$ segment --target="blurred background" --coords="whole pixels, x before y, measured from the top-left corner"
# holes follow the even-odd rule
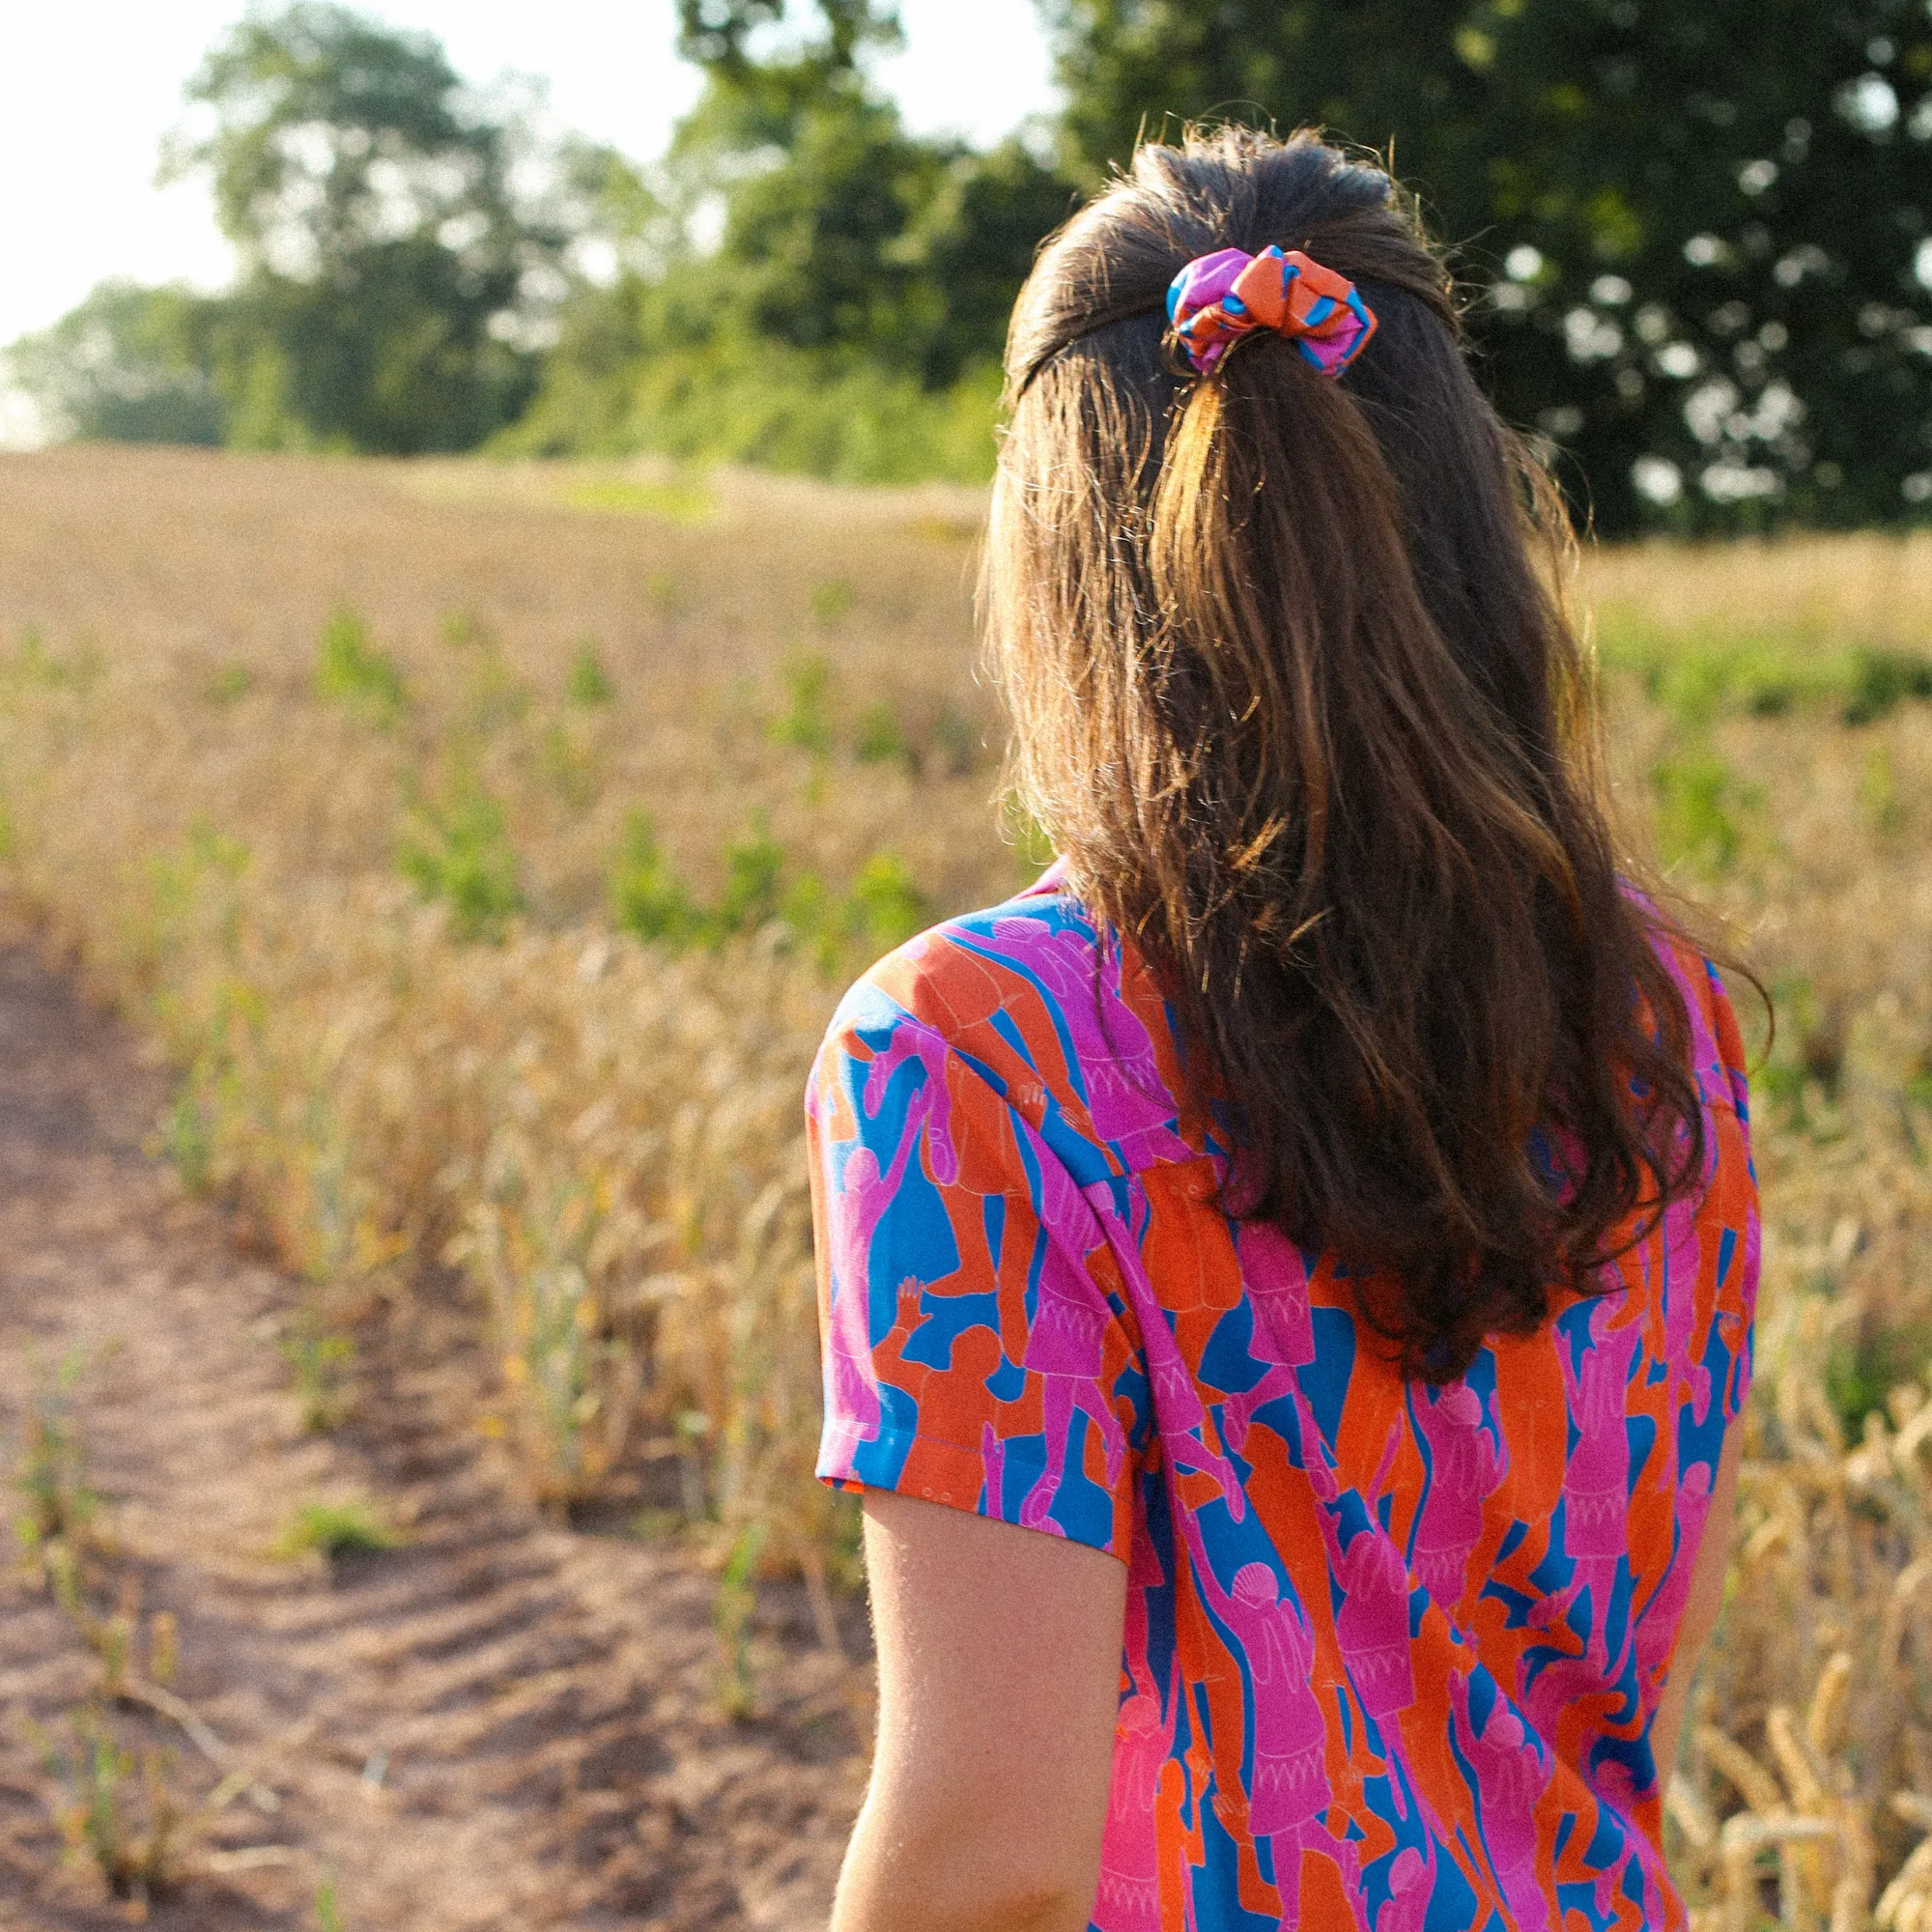
[[[315,4],[234,18],[213,0],[10,20],[5,226],[11,435],[211,442],[236,448],[606,455],[646,450],[872,482],[985,476],[1004,317],[1037,242],[1149,130],[1199,114],[1322,126],[1388,154],[1455,250],[1495,392],[1511,418],[1538,430],[1605,533],[1901,522],[1932,500],[1921,395],[1931,353],[1932,27],[1919,7],[1644,0],[1194,7],[1155,0],[679,1],[623,8],[401,5],[361,14]]]
[[[1005,721],[978,664],[973,606],[1009,308],[1040,240],[1149,133],[1199,115],[1326,129],[1388,156],[1453,252],[1481,379],[1555,467],[1587,540],[1561,588],[1595,657],[1620,835],[1692,921],[1751,962],[1777,1014],[1740,978],[1766,1236],[1756,1377],[1727,1609],[1665,1791],[1665,1843],[1701,1932],[1932,1929],[1932,10],[1918,0],[385,0],[366,8],[120,0],[0,17],[0,1921],[93,1932],[143,1916],[179,1932],[820,1927],[870,1751],[871,1677],[853,1506],[811,1482],[821,1386],[800,1098],[826,1020],[855,974],[939,917],[1004,899],[1050,856],[1004,783]],[[953,1333],[943,1284],[906,1283],[895,1310],[909,1361]]]

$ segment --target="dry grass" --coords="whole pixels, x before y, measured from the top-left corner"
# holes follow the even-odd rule
[[[561,1508],[621,1491],[642,1448],[675,1444],[687,1469],[687,1510],[718,1551],[837,1570],[846,1524],[806,1479],[819,1404],[798,1096],[841,974],[918,902],[941,912],[1003,895],[1024,872],[996,825],[996,708],[974,682],[968,583],[978,501],[949,491],[862,497],[740,477],[696,486],[658,472],[344,465],[96,451],[0,460],[0,778],[11,895],[156,1036],[184,1076],[161,1138],[192,1182],[233,1195],[344,1321],[359,1297],[407,1296],[429,1270],[461,1269],[503,1363],[505,1410],[534,1487]],[[1911,698],[1913,654],[1932,633],[1932,544],[1865,540],[1690,553],[1646,548],[1593,562],[1624,806],[1691,891],[1715,903],[1779,995],[1781,1036],[1756,1085],[1767,1241],[1760,1361],[1733,1594],[1671,1803],[1680,1866],[1714,1929],[1780,1911],[1788,1924],[1932,1929],[1932,1857],[1911,1849],[1932,1823],[1932,710]],[[612,928],[609,884],[621,860],[632,919],[684,943],[647,946]]]

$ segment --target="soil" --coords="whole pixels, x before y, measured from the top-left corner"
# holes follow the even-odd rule
[[[172,1171],[145,1151],[167,1091],[123,1029],[18,945],[0,949],[0,1454],[19,1457],[27,1417],[75,1364],[64,1406],[101,1501],[82,1571],[87,1615],[134,1614],[133,1700],[103,1698],[103,1662],[19,1546],[0,1534],[0,1928],[99,1928],[140,1918],[140,1901],[114,1899],[92,1859],[69,1854],[57,1820],[67,1799],[46,1751],[72,1747],[72,1717],[93,1708],[135,1760],[153,1751],[183,1806],[239,1790],[188,1833],[177,1882],[146,1910],[156,1928],[454,1932],[461,1928],[804,1928],[821,1926],[863,1777],[869,1674],[860,1607],[761,1584],[753,1625],[753,1711],[736,1722],[722,1714],[716,1579],[688,1546],[557,1526],[520,1497],[506,1458],[488,1434],[488,1380],[461,1308],[416,1295],[359,1323],[353,1415],[328,1434],[309,1434],[281,1347],[312,1293],[238,1248],[234,1217],[185,1194]],[[305,1504],[360,1497],[404,1535],[399,1548],[330,1559],[275,1553]],[[176,1619],[179,1675],[147,1704],[155,1612]],[[137,1771],[121,1793],[131,1833],[149,1804]]]

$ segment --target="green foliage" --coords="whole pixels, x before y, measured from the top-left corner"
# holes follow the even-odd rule
[[[530,694],[503,650],[493,642],[477,655],[468,683],[465,707],[470,730],[480,735],[489,735],[520,721],[529,709]]]
[[[748,1524],[735,1540],[722,1573],[714,1605],[714,1618],[721,1650],[719,1700],[722,1713],[734,1722],[748,1719],[754,1711],[756,1689],[752,1638],[756,1604],[753,1582],[767,1533],[762,1523]]]
[[[1315,0],[1043,0],[1068,101],[1064,132],[1087,182],[1127,158],[1140,128],[1172,131],[1175,116],[1234,115],[1288,128],[1312,123],[1393,156],[1398,172],[1422,191],[1467,275],[1492,292],[1471,317],[1505,418],[1535,426],[1566,451],[1565,477],[1610,534],[1649,522],[1689,528],[1755,526],[1790,515],[1837,525],[1916,517],[1932,497],[1932,462],[1923,436],[1923,330],[1932,321],[1932,296],[1916,269],[1932,193],[1932,153],[1918,105],[1932,77],[1932,16],[1915,0],[1484,0],[1450,7],[1379,0],[1341,8]]]
[[[315,1902],[317,1932],[345,1932],[345,1921],[338,1903],[337,1877],[332,1868],[326,1868],[318,1882]]]
[[[185,1820],[168,1786],[173,1759],[166,1751],[146,1750],[138,1758],[116,1742],[99,1708],[90,1704],[69,1716],[65,1739],[57,1740],[34,1724],[26,1727],[46,1771],[64,1792],[55,1814],[72,1859],[92,1863],[115,1897],[131,1901],[144,1918],[146,1905],[168,1889],[176,1876],[176,1852]],[[137,1779],[142,1801],[131,1798]]]
[[[796,871],[762,813],[724,850],[724,881],[716,903],[700,905],[667,864],[648,812],[633,810],[609,875],[612,923],[639,939],[678,949],[700,944],[714,946],[775,929],[781,943],[804,952],[829,975],[842,969],[860,952],[867,958],[892,949],[931,923],[932,905],[895,854],[875,854],[862,866],[844,895],[834,892],[813,870]]]
[[[587,638],[580,641],[566,678],[565,696],[570,702],[584,708],[597,708],[609,705],[615,697],[615,687],[604,664],[596,639]]]
[[[631,479],[605,479],[571,483],[562,496],[568,507],[616,515],[640,516],[690,527],[704,525],[716,514],[716,500],[711,492],[697,484],[686,482],[655,482]]]
[[[364,713],[385,727],[397,722],[407,704],[407,688],[398,660],[371,643],[367,623],[345,605],[336,609],[326,622],[321,636],[314,682],[318,696]]]
[[[1688,725],[1703,726],[1719,715],[1783,716],[1795,710],[1835,710],[1847,724],[1867,724],[1908,701],[1932,698],[1932,657],[1912,651],[1861,646],[1798,630],[1740,634],[1710,624],[1665,631],[1613,606],[1601,613],[1600,657],[1607,670],[1637,676],[1648,696]]]
[[[1001,378],[994,363],[982,361],[951,385],[936,390],[841,349],[806,351],[729,334],[697,348],[676,338],[667,314],[664,337],[653,327],[638,331],[602,380],[611,385],[596,404],[602,427],[587,434],[583,405],[561,392],[579,382],[569,365],[569,336],[545,367],[544,387],[527,414],[499,443],[508,454],[613,454],[641,449],[692,464],[734,463],[857,485],[907,484],[934,478],[980,485],[992,477]]]
[[[290,1368],[300,1406],[302,1430],[311,1435],[328,1434],[341,1427],[353,1409],[352,1381],[356,1352],[352,1337],[326,1329],[313,1314],[305,1310],[296,1319],[277,1346]]]
[[[1735,864],[1744,841],[1739,815],[1749,808],[1749,796],[1722,758],[1709,745],[1693,745],[1659,760],[1650,775],[1657,807],[1656,819],[1660,848],[1667,865],[1685,864],[1704,872],[1723,873]]]
[[[702,929],[703,918],[685,888],[668,869],[658,844],[653,821],[647,810],[638,807],[628,813],[620,845],[610,872],[609,891],[611,918],[617,928],[648,943],[687,944]]]
[[[771,741],[827,756],[834,743],[831,717],[833,670],[823,654],[794,654],[781,668],[786,690],[786,707],[767,727]]]
[[[568,237],[551,213],[526,206],[514,184],[521,128],[477,108],[433,36],[400,31],[325,0],[298,0],[275,13],[252,12],[213,48],[187,91],[213,123],[205,137],[170,150],[167,173],[209,172],[220,224],[242,259],[241,285],[219,304],[209,330],[214,384],[226,403],[228,440],[255,447],[340,447],[397,454],[473,447],[517,413],[534,384],[534,355],[516,345],[538,320],[529,291],[554,272]]]
[[[98,679],[101,668],[99,650],[91,644],[72,654],[61,654],[50,649],[41,626],[30,624],[22,628],[18,648],[10,668],[11,675],[20,684],[46,691],[86,693]]]
[[[1907,813],[1890,757],[1881,745],[1868,752],[1861,765],[1858,790],[1859,814],[1872,832],[1884,838],[1895,834],[1907,823]]]
[[[866,950],[880,952],[891,951],[921,932],[932,922],[933,910],[928,898],[914,883],[901,861],[893,854],[876,854],[866,862],[855,878],[850,894],[847,930]]]
[[[253,674],[246,666],[227,664],[214,671],[208,679],[205,690],[209,702],[218,707],[231,706],[249,695],[253,687]]]
[[[723,207],[724,234],[715,249],[694,244],[688,218],[613,285],[573,291],[535,402],[505,445],[528,453],[657,451],[685,460],[742,462],[854,482],[904,482],[936,475],[981,483],[992,473],[1001,355],[1009,308],[1040,239],[1069,212],[1069,185],[1016,140],[987,155],[906,132],[895,107],[866,81],[861,56],[897,37],[895,10],[867,0],[693,0],[682,8],[683,50],[708,72],[706,93],[677,131],[656,206],[672,211]]]
[[[1795,978],[1778,980],[1771,989],[1777,1024],[1771,1051],[1752,1070],[1752,1087],[1769,1100],[1789,1109],[1796,1126],[1812,1126],[1809,1111],[1813,1096],[1829,1104],[1836,1098],[1843,1076],[1847,1044],[1843,1012],[1821,998],[1808,979]]]
[[[886,700],[875,700],[861,713],[854,740],[854,755],[861,763],[883,763],[908,758],[908,747],[895,711]]]
[[[582,743],[567,723],[557,719],[546,726],[538,748],[538,767],[563,803],[574,812],[582,812],[594,802],[597,790],[597,762],[593,748]]]
[[[366,1498],[350,1498],[332,1502],[312,1502],[299,1509],[274,1544],[275,1554],[288,1558],[315,1555],[330,1559],[346,1555],[382,1553],[400,1548],[405,1538]]]
[[[823,628],[835,627],[851,610],[856,600],[856,590],[849,579],[839,578],[819,582],[812,586],[810,596],[810,603],[813,620]]]
[[[1932,1358],[1932,1330],[1917,1325],[1899,1329],[1878,1328],[1835,1342],[1826,1359],[1824,1377],[1826,1396],[1851,1442],[1861,1439],[1866,1416],[1884,1411],[1889,1391],[1923,1375],[1926,1362]]]
[[[24,1425],[14,1481],[21,1508],[14,1520],[15,1538],[29,1562],[37,1562],[57,1544],[71,1548],[87,1536],[100,1506],[88,1479],[85,1450],[71,1413],[71,1396],[85,1360],[76,1350],[67,1356],[50,1381],[37,1374]]]
[[[725,874],[721,895],[707,922],[714,944],[729,937],[757,932],[780,915],[785,854],[781,845],[772,837],[766,817],[759,812],[747,834],[725,845]]]
[[[1932,699],[1932,658],[1919,653],[1886,649],[1863,649],[1855,654],[1850,689],[1844,701],[1843,716],[1847,724],[1856,725],[1875,722],[1908,699]]]
[[[398,845],[398,868],[425,899],[449,905],[457,936],[471,940],[499,938],[506,923],[524,909],[516,855],[509,838],[506,810],[466,765],[458,764],[440,797],[420,799],[406,814]]]
[[[217,304],[180,286],[146,288],[122,279],[99,284],[81,303],[45,330],[17,341],[7,354],[13,381],[33,399],[50,435],[82,440],[213,445],[223,440],[226,411],[214,384],[211,329]]]

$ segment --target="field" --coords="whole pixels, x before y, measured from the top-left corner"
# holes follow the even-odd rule
[[[715,1605],[718,1720],[756,1739],[793,1666],[759,1650],[757,1604],[794,1589],[832,1656],[856,1589],[852,1519],[808,1481],[819,1397],[799,1102],[811,1051],[845,977],[933,916],[1005,895],[1039,857],[1001,810],[999,709],[976,674],[970,594],[981,503],[967,491],[848,494],[770,479],[647,470],[333,463],[79,449],[0,459],[0,873],[8,918],[152,1042],[170,1073],[153,1111],[152,1151],[277,1276],[300,1284],[267,1352],[316,1436],[343,1433],[431,1333],[476,1363],[469,1430],[561,1539],[639,1541]],[[1731,1593],[1669,1804],[1675,1861],[1708,1925],[1932,1926],[1932,540],[1869,539],[1599,555],[1573,588],[1600,641],[1620,806],[1632,838],[1748,957],[1777,1000],[1778,1029],[1753,1085],[1767,1235],[1757,1380]],[[109,1616],[56,1453],[67,1402],[49,1369],[14,1451],[30,1506],[20,1558],[82,1631]],[[863,1664],[842,1679],[863,1731]]]

